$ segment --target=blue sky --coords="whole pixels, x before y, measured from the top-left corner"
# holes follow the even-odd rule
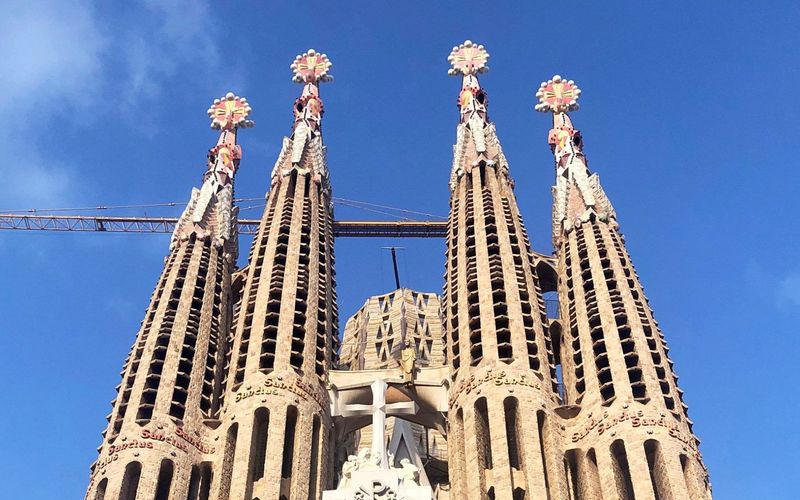
[[[289,63],[311,46],[330,55],[336,80],[322,89],[326,110],[324,133],[335,196],[446,215],[459,81],[446,75],[450,47],[469,38],[489,48],[491,71],[481,79],[490,96],[490,111],[511,166],[516,193],[536,250],[549,253],[552,161],[546,142],[549,118],[532,110],[539,82],[557,73],[576,80],[583,90],[581,110],[572,117],[584,136],[590,167],[599,173],[618,214],[636,266],[669,343],[718,499],[794,498],[798,410],[795,386],[798,365],[797,322],[800,311],[800,265],[796,260],[800,227],[792,206],[800,179],[797,169],[798,113],[800,8],[793,2],[527,2],[511,3],[461,2],[349,3],[155,1],[79,3],[6,1],[0,24],[0,109],[6,124],[0,131],[0,210],[185,201],[204,170],[205,152],[216,141],[204,112],[212,99],[232,89],[251,100],[256,127],[239,135],[245,153],[237,179],[237,197],[263,197],[282,137],[291,131],[291,104],[301,88],[290,81]],[[0,376],[4,382],[4,410],[0,419],[0,499],[82,498],[119,374],[167,252],[168,235],[5,233],[0,233],[3,297],[0,312]],[[437,240],[339,240],[335,246],[342,322],[370,295],[394,288],[385,245],[401,244],[402,284],[426,291],[441,291],[444,243]],[[382,217],[337,205],[338,219]],[[147,215],[178,215],[176,209],[147,209]],[[143,209],[116,213],[142,216]],[[242,215],[260,217],[257,208]]]

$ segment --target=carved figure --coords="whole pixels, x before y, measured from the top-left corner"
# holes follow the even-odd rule
[[[411,482],[418,485],[419,469],[416,465],[412,464],[408,458],[401,459],[401,466],[398,470],[398,474],[401,480],[405,482]]]
[[[416,350],[414,348],[407,340],[404,347],[401,352],[401,365],[404,375],[404,382],[407,387],[413,385],[413,378],[417,356]]]

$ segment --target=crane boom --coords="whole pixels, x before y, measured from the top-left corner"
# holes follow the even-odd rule
[[[148,217],[112,217],[96,216],[0,214],[0,230],[27,230],[83,232],[163,233],[173,233],[178,218]],[[334,221],[334,237],[399,237],[440,238],[446,236],[447,222],[441,221]],[[238,221],[238,233],[253,235],[257,233],[260,221],[256,219],[242,219]]]

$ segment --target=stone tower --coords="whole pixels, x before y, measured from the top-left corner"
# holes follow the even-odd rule
[[[92,466],[86,500],[346,500],[372,498],[518,500],[710,500],[709,481],[665,341],[628,255],[615,213],[596,175],[588,170],[581,137],[567,113],[577,108],[578,86],[557,76],[541,84],[536,109],[553,115],[548,141],[556,158],[552,216],[554,257],[533,253],[517,204],[509,167],[487,112],[488,96],[478,81],[489,57],[484,47],[467,41],[451,50],[451,74],[463,78],[457,102],[460,113],[451,174],[443,298],[402,288],[370,299],[347,323],[340,355],[333,247],[332,195],[321,130],[323,107],[318,84],[330,80],[328,56],[309,50],[290,65],[303,90],[293,107],[294,124],[273,168],[265,207],[246,267],[236,270],[237,238],[233,183],[242,153],[237,143],[237,128],[252,126],[248,101],[231,93],[215,101],[208,112],[221,137],[209,152],[207,171],[176,225],[165,265],[124,368],[97,460]],[[548,314],[542,292],[558,293],[558,306]]]
[[[215,102],[209,110],[213,127],[221,130],[217,145],[208,152],[208,166],[201,188],[192,190],[191,199],[176,226],[165,265],[122,373],[122,378],[99,452],[101,457],[92,465],[87,500],[115,500],[195,498],[200,490],[207,489],[211,471],[209,464],[214,451],[210,437],[212,429],[205,424],[218,418],[220,410],[220,382],[225,351],[225,337],[231,318],[229,290],[237,253],[236,210],[233,206],[233,181],[241,155],[241,148],[236,144],[237,128],[253,125],[248,119],[250,108],[246,100],[231,93]]]
[[[453,498],[465,498],[475,495],[490,499],[564,498],[563,460],[559,451],[560,433],[553,410],[558,404],[555,363],[547,329],[547,319],[530,245],[513,191],[513,182],[494,127],[487,117],[488,94],[480,87],[477,75],[487,70],[488,54],[483,47],[468,41],[453,49],[449,59],[452,66],[450,75],[462,75],[462,85],[458,100],[460,115],[450,183],[451,192],[443,307],[452,381],[449,410],[449,467]]]
[[[558,337],[567,406],[562,409],[571,438],[565,443],[564,454],[572,498],[589,499],[611,498],[630,499],[710,499],[708,479],[687,412],[663,335],[659,329],[624,244],[615,213],[595,174],[588,171],[580,132],[574,129],[567,112],[576,108],[580,91],[574,83],[556,76],[542,84],[537,94],[540,101],[536,110],[553,113],[553,126],[547,138],[555,157],[556,183],[553,189],[553,243],[556,253],[561,321],[553,326],[554,339]]]
[[[333,363],[338,341],[338,317],[335,292],[331,192],[321,129],[323,105],[319,95],[319,84],[332,79],[328,74],[331,64],[326,55],[310,50],[296,58],[292,66],[295,81],[303,85],[302,95],[295,101],[293,134],[285,139],[273,171],[265,210],[252,246],[247,269],[243,274],[225,383],[225,408],[221,420],[221,440],[225,451],[218,459],[214,484],[219,500],[315,499],[329,483],[331,423],[328,396],[326,391],[327,373]]]

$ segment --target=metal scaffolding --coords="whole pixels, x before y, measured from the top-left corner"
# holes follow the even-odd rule
[[[76,216],[0,214],[0,230],[29,230],[79,232],[163,233],[173,233],[178,218]],[[334,221],[334,236],[339,237],[391,237],[440,238],[446,236],[447,222],[443,221]],[[243,219],[238,221],[238,229],[240,234],[256,235],[260,221],[256,219]]]

